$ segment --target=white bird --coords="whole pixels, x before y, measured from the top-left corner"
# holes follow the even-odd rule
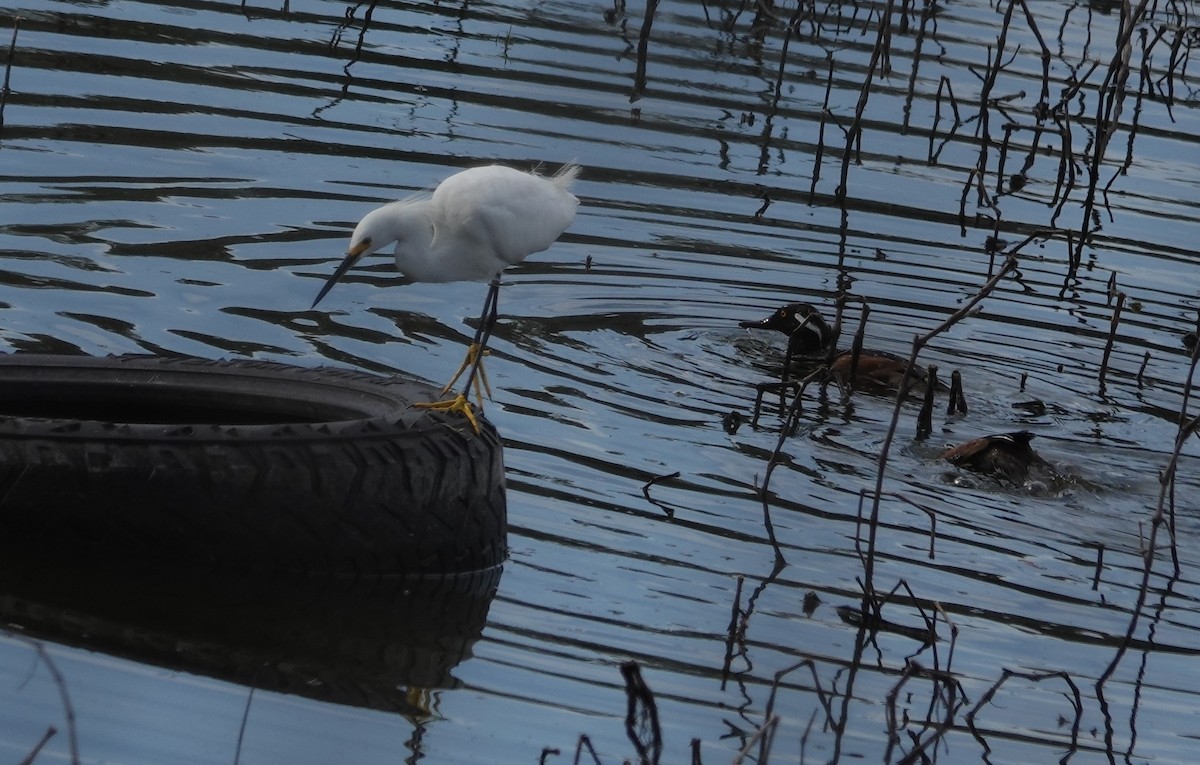
[[[420,282],[491,281],[474,340],[462,365],[443,391],[445,395],[469,365],[471,369],[462,393],[451,400],[427,405],[432,408],[462,412],[478,432],[478,424],[466,398],[474,382],[478,396],[478,376],[487,381],[481,370],[481,360],[496,317],[500,274],[504,269],[550,247],[574,220],[578,199],[568,191],[581,168],[571,163],[549,178],[499,165],[465,169],[443,180],[430,195],[389,203],[366,214],[354,229],[346,256],[312,302],[314,308],[338,280],[362,257],[395,242],[395,267],[411,280]]]

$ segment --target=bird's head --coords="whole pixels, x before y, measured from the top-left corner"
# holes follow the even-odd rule
[[[762,320],[740,322],[741,327],[776,330],[788,336],[792,352],[804,355],[815,354],[824,350],[832,338],[832,331],[818,310],[808,303],[792,303],[781,307]]]
[[[352,235],[350,245],[343,260],[319,292],[312,305],[314,308],[351,267],[364,255],[373,252],[390,242],[395,240],[395,236],[385,239],[387,235],[383,229],[384,218],[380,214],[385,208],[381,208],[367,214],[356,227]]]

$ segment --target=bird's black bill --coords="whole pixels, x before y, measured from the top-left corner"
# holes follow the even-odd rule
[[[317,295],[310,308],[315,308],[318,304],[332,288],[357,261],[360,255],[354,254],[346,255],[346,257],[327,281]]]
[[[770,328],[770,323],[773,317],[769,317],[761,320],[748,320],[739,322],[739,326],[743,328]]]
[[[766,329],[782,330],[791,334],[796,334],[812,323],[812,316],[807,314],[794,329],[790,330],[786,329],[786,325],[777,312],[761,320],[751,320],[739,322],[739,326],[743,328]]]

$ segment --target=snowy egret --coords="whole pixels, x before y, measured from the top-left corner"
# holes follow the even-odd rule
[[[491,281],[476,333],[462,366],[442,391],[446,394],[469,366],[470,370],[463,391],[451,400],[428,404],[429,408],[463,413],[477,432],[479,427],[467,398],[473,383],[479,397],[479,380],[487,381],[480,364],[496,317],[501,272],[529,255],[549,248],[573,221],[579,200],[568,190],[581,168],[571,163],[549,178],[499,165],[467,169],[447,177],[430,195],[393,202],[369,212],[355,227],[346,256],[313,301],[314,308],[341,277],[363,256],[395,242],[395,267],[414,282]]]
[[[834,340],[831,328],[816,308],[806,303],[790,303],[780,308],[762,320],[740,322],[741,327],[775,330],[789,336],[789,345],[785,364],[796,358],[811,363],[828,352]],[[880,351],[864,350],[859,354],[853,377],[856,387],[898,389],[903,381],[908,362],[906,358]],[[851,367],[854,363],[851,350],[837,353],[830,364],[829,370],[842,381],[851,377]],[[927,371],[918,367],[913,370],[913,387],[918,390],[925,385]]]

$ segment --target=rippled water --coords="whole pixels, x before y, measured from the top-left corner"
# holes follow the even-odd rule
[[[486,409],[505,439],[512,551],[492,603],[470,602],[456,622],[454,665],[431,680],[390,676],[393,631],[367,642],[343,622],[324,626],[343,649],[316,660],[356,670],[375,696],[324,698],[302,665],[288,683],[245,672],[204,673],[192,647],[151,642],[121,650],[122,623],[64,622],[61,638],[44,644],[68,691],[83,761],[164,762],[535,762],[546,746],[570,755],[586,733],[605,763],[632,756],[619,663],[635,659],[657,700],[667,761],[684,761],[694,738],[705,762],[729,762],[771,711],[778,715],[773,762],[900,759],[945,714],[928,679],[901,676],[920,642],[886,630],[868,647],[836,609],[859,604],[863,565],[854,546],[860,490],[871,489],[893,406],[886,397],[813,393],[771,479],[770,521],[786,565],[778,566],[756,494],[781,428],[776,412],[728,434],[722,417],[751,411],[755,385],[778,373],[783,341],[737,328],[792,299],[817,303],[830,317],[839,287],[870,303],[869,345],[900,352],[967,302],[999,264],[985,250],[996,213],[1009,246],[1053,224],[1060,232],[1022,247],[1017,274],[922,353],[922,361],[964,373],[970,414],[936,418],[930,439],[913,440],[916,403],[905,405],[886,472],[874,576],[880,591],[905,582],[927,613],[937,608],[957,627],[950,667],[967,698],[936,749],[945,762],[1191,761],[1196,695],[1199,442],[1185,443],[1175,493],[1180,577],[1162,553],[1130,651],[1098,691],[1138,599],[1144,539],[1174,442],[1188,362],[1179,340],[1200,307],[1200,151],[1195,77],[1164,79],[1169,51],[1156,46],[1150,71],[1161,99],[1127,103],[1099,171],[1108,203],[1088,219],[1077,188],[1055,216],[1058,153],[1038,153],[1019,192],[998,194],[994,210],[963,189],[980,156],[978,97],[1003,16],[985,2],[939,3],[922,36],[919,8],[891,40],[891,74],[874,76],[843,212],[837,202],[841,157],[884,4],[828,4],[789,43],[780,94],[774,91],[784,40],[778,23],[757,44],[739,4],[660,3],[648,43],[644,90],[634,88],[643,8],[583,3],[392,3],[376,7],[296,0],[286,7],[198,1],[36,2],[0,12],[21,18],[0,142],[0,333],[10,350],[163,353],[336,364],[444,381],[459,362],[485,288],[481,284],[405,285],[384,257],[356,269],[314,312],[307,307],[343,252],[350,228],[373,205],[431,186],[457,169],[495,160],[525,168],[580,162],[580,216],[557,245],[507,273],[489,371],[496,398]],[[1097,136],[1089,126],[1120,19],[1098,2],[1030,3],[1048,50],[1055,103],[1073,72],[1086,86],[1067,100],[1078,173]],[[54,725],[42,759],[69,753],[60,687],[17,631],[0,637],[0,747],[16,762]],[[1045,495],[955,473],[936,459],[944,444],[1015,428],[1035,431],[1037,447],[1068,479]],[[1018,9],[989,112],[993,139],[1007,120],[1027,125],[1042,84],[1038,43]],[[1108,281],[1128,295],[1103,385],[1097,379],[1113,310]],[[1095,230],[1072,276],[1067,235],[1089,220]],[[911,627],[923,622],[904,589],[883,616]],[[916,661],[947,670],[949,633],[942,623],[936,658],[927,648]],[[934,98],[947,77],[964,120],[953,132],[948,102]],[[1006,670],[1063,676],[1009,680],[966,722]],[[748,615],[734,641],[727,638],[735,602]],[[888,751],[890,712],[907,725]],[[846,333],[855,330],[858,303],[849,303]],[[1160,7],[1147,29],[1174,21]]]

